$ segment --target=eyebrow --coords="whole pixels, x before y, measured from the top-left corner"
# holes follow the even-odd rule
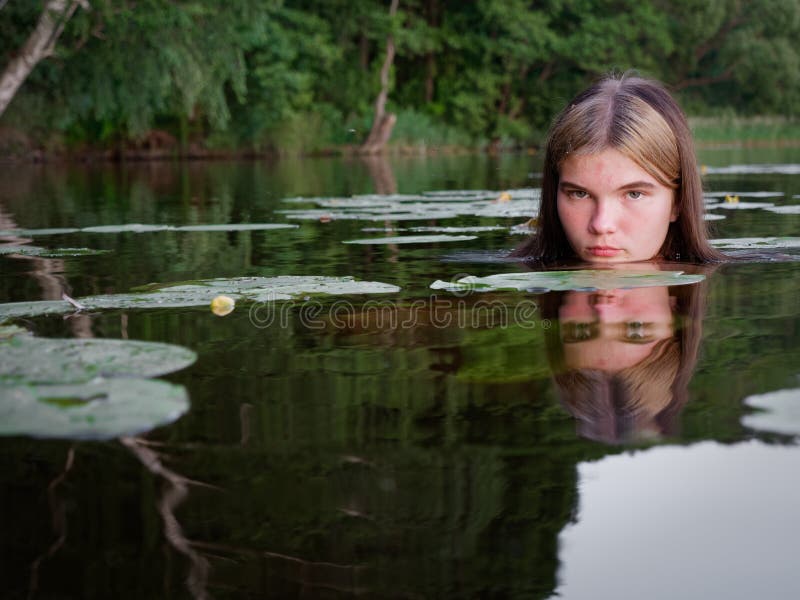
[[[648,189],[650,190],[655,189],[655,185],[646,181],[636,181],[634,182],[628,183],[618,188],[617,191],[621,191],[631,189]],[[559,189],[572,188],[583,190],[588,190],[584,186],[567,181],[559,181]]]

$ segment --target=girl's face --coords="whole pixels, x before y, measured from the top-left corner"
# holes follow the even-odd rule
[[[592,292],[571,291],[566,294],[559,309],[559,319],[565,364],[573,370],[592,369],[614,373],[639,363],[650,354],[659,341],[673,336],[673,298],[669,297],[668,287],[648,287],[626,290],[611,290]]]
[[[645,261],[653,258],[664,243],[670,222],[676,221],[678,214],[674,190],[660,183],[634,162],[616,150],[609,148],[595,154],[572,154],[561,164],[557,201],[558,214],[568,240],[576,255],[586,262],[611,263]]]

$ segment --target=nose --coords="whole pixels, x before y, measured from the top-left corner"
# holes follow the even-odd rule
[[[613,202],[605,199],[600,199],[594,204],[594,209],[589,222],[589,228],[590,232],[599,235],[614,233],[617,229],[617,208]]]

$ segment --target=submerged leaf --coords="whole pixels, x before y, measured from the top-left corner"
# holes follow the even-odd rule
[[[523,272],[491,275],[486,277],[467,276],[451,282],[438,280],[429,286],[433,289],[450,291],[454,292],[512,290],[533,291],[540,293],[548,291],[579,290],[586,291],[694,284],[704,279],[703,275],[684,274],[680,271],[639,271],[617,270],[575,270],[565,271]]]

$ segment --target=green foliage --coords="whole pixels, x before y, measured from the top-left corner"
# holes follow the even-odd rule
[[[450,0],[403,0],[395,17],[389,17],[389,0],[138,0],[92,0],[90,10],[78,10],[58,42],[56,55],[37,66],[0,122],[25,133],[35,144],[55,150],[62,145],[143,143],[161,129],[176,145],[300,154],[363,141],[369,128],[389,34],[397,50],[390,74],[389,108],[398,115],[393,142],[403,146],[495,144],[505,146],[538,144],[552,117],[572,95],[601,73],[634,69],[667,82],[694,114],[717,114],[726,110],[741,115],[766,114],[796,116],[800,111],[800,0],[687,0],[638,2],[634,0],[482,0],[467,3]],[[21,47],[38,19],[42,2],[16,2],[0,10],[0,62],[6,63]]]

